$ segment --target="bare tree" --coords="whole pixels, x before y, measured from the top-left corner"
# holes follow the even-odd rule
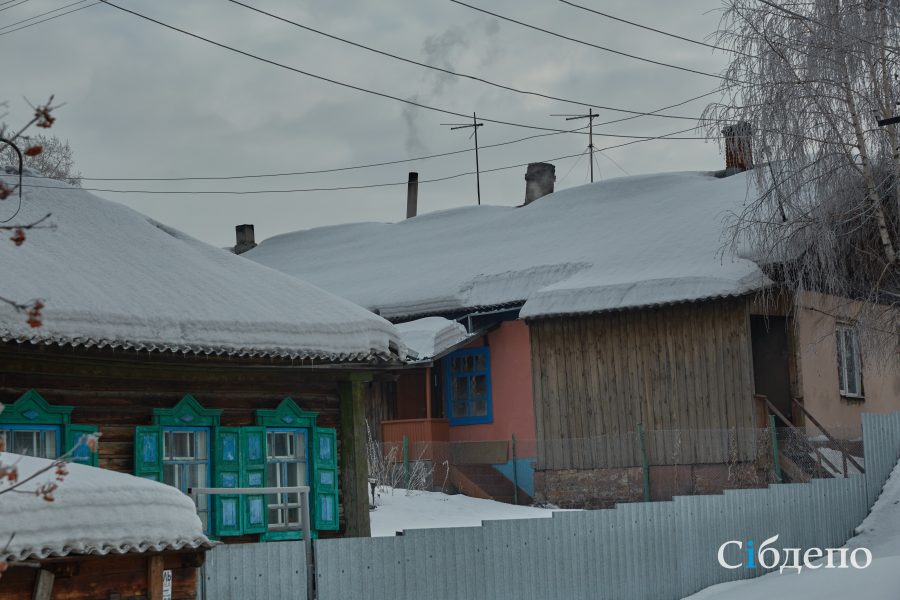
[[[0,137],[3,141],[3,148],[15,154],[14,170],[18,171],[18,152],[22,153],[24,157],[34,158],[42,154],[44,150],[43,146],[30,140],[25,134],[32,126],[48,130],[56,120],[52,113],[60,106],[53,106],[53,95],[45,104],[31,107],[33,111],[33,117],[18,129],[11,128],[0,121]],[[36,220],[25,223],[15,223],[15,218],[21,208],[22,196],[17,184],[9,184],[0,178],[0,206],[16,197],[17,205],[9,219],[0,219],[0,232],[12,232],[9,240],[18,247],[26,241],[26,232],[33,229],[52,228],[52,224],[45,223],[52,215],[48,214]],[[28,324],[33,328],[39,327],[43,324],[42,315],[44,301],[38,298],[26,301],[17,300],[0,296],[0,303],[8,305],[25,316]],[[0,108],[5,108],[6,104],[0,102]],[[7,113],[2,113],[0,119],[4,118]],[[23,144],[23,149],[19,149],[19,144]]]
[[[793,291],[811,290],[863,301],[857,318],[863,327],[893,336],[887,351],[896,351],[896,312],[885,308],[900,307],[900,124],[880,126],[878,121],[893,116],[900,96],[900,0],[818,0],[803,2],[780,0],[726,0],[717,41],[733,50],[722,101],[708,105],[703,116],[711,136],[730,124],[745,122],[757,163],[750,180],[754,188],[743,211],[734,218],[731,239],[734,245],[768,267],[772,276]]]
[[[81,187],[81,172],[75,172],[73,151],[68,141],[63,141],[56,137],[39,134],[26,137],[24,141],[31,153],[26,152],[24,158],[24,166],[46,177],[66,182],[71,185]],[[18,167],[18,160],[12,148],[6,147],[0,153],[0,167],[9,166]]]

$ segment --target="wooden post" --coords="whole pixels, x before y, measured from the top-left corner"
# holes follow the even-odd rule
[[[164,560],[162,555],[154,555],[149,558],[148,563],[148,600],[162,600],[163,594],[163,574]]]
[[[637,427],[639,438],[642,465],[643,479],[643,493],[645,502],[650,502],[651,499],[650,488],[649,461],[646,443],[646,439],[644,427],[642,423],[638,423]]]
[[[432,407],[432,394],[431,383],[432,371],[431,367],[426,367],[425,377],[426,381],[425,388],[426,415],[426,419],[430,420],[433,418]]]
[[[33,592],[32,600],[51,600],[52,594],[55,576],[53,572],[42,569],[38,572]]]
[[[339,383],[340,409],[340,478],[342,486],[341,492],[345,518],[345,535],[349,537],[370,537],[369,507],[367,486],[368,476],[366,449],[365,408],[365,376],[356,376],[353,380]]]

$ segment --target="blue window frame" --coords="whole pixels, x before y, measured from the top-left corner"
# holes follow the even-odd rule
[[[4,424],[0,426],[0,437],[3,441],[7,452],[43,458],[54,459],[59,456],[61,444],[61,427],[57,425]]]
[[[210,443],[211,427],[192,427],[168,426],[163,428],[163,482],[173,486],[185,493],[192,487],[210,487]],[[200,494],[197,500],[199,514],[205,531],[209,531],[209,515],[210,499]]]
[[[490,369],[490,354],[488,346],[458,350],[444,358],[446,412],[450,426],[461,425],[492,423],[492,411]]]
[[[310,477],[309,462],[309,430],[305,428],[266,428],[267,470],[268,485],[273,487],[288,486],[309,485]],[[273,532],[296,529],[301,523],[299,494],[276,494],[268,496],[268,518],[269,530]]]

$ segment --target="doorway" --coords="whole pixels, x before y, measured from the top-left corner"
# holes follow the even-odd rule
[[[755,394],[764,395],[785,417],[793,422],[791,392],[789,326],[787,317],[768,317],[753,315],[750,317]]]

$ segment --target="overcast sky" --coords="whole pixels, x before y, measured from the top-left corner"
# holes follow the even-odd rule
[[[471,148],[468,133],[440,125],[457,119],[312,79],[223,50],[101,4],[45,23],[0,36],[3,71],[2,99],[9,100],[7,122],[14,125],[31,117],[23,96],[36,103],[52,93],[65,104],[51,132],[71,142],[78,170],[86,177],[222,176],[335,168]],[[515,87],[611,106],[648,111],[714,90],[719,80],[639,62],[501,21],[445,0],[244,0],[270,12],[379,49]],[[185,29],[312,73],[461,113],[552,128],[579,126],[550,114],[580,112],[582,107],[508,92],[476,82],[445,76],[318,36],[222,0],[114,0],[124,6]],[[235,196],[186,194],[156,195],[97,192],[218,246],[233,245],[235,223],[254,223],[258,241],[282,232],[350,221],[403,219],[406,186],[356,190]],[[708,72],[719,73],[728,60],[721,53],[608,20],[552,0],[469,0],[470,4],[596,44]],[[204,182],[83,182],[89,188],[223,191],[351,186],[406,181],[408,171],[417,170],[423,180],[474,170],[473,152],[453,156],[331,174]],[[702,140],[671,140],[635,144],[598,155],[598,179],[668,170],[712,170],[724,166],[718,144]],[[696,39],[704,39],[717,27],[719,0],[579,0],[580,4]],[[587,137],[564,133],[481,151],[482,170],[582,152]],[[419,186],[419,213],[476,203],[473,175]],[[481,175],[482,199],[487,204],[516,205],[524,200],[524,167]],[[691,126],[694,122],[646,117],[597,128],[597,132],[656,136]],[[66,4],[72,0],[29,0],[0,12],[0,28]],[[557,190],[586,183],[587,158],[557,160]],[[512,140],[541,132],[488,123],[478,131],[481,145]],[[710,97],[666,112],[697,117]],[[597,137],[598,148],[630,140]],[[598,122],[626,116],[600,109]]]

